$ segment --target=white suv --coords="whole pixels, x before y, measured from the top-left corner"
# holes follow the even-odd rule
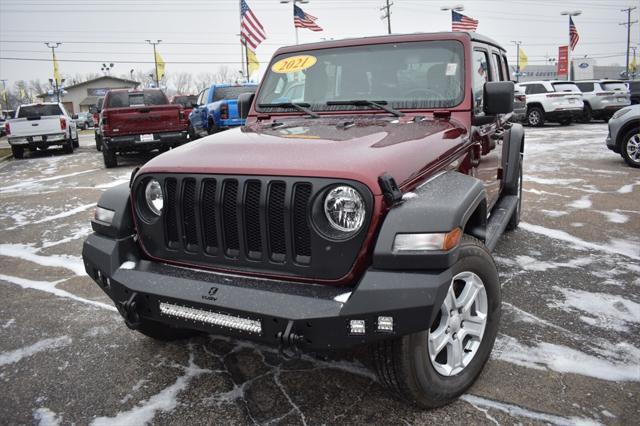
[[[588,123],[592,119],[600,119],[608,121],[616,111],[631,104],[630,95],[629,91],[624,81],[616,80],[584,80],[575,83],[583,93],[584,99],[584,112],[582,120]]]
[[[524,122],[532,126],[541,126],[547,121],[557,122],[563,125],[568,125],[573,121],[581,117],[583,112],[583,96],[579,88],[572,81],[562,81],[552,80],[550,81],[531,81],[519,83],[520,86],[525,88],[527,107],[526,115]]]

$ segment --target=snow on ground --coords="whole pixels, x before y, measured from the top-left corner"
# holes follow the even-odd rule
[[[62,336],[55,338],[50,338],[44,339],[26,347],[20,348],[12,351],[0,353],[0,366],[17,363],[24,358],[29,357],[41,352],[70,345],[72,343],[72,339],[68,336]]]
[[[44,266],[62,268],[72,271],[75,275],[82,276],[86,275],[83,261],[79,256],[63,255],[42,255],[37,253],[41,250],[32,245],[20,244],[0,244],[0,256],[18,258]]]
[[[548,307],[562,309],[569,311],[577,311],[581,314],[580,319],[590,325],[617,331],[628,331],[628,324],[633,323],[640,323],[640,304],[634,302],[624,297],[605,293],[593,293],[576,289],[565,288],[554,286],[553,288],[565,298],[562,302],[560,299],[549,302]]]
[[[61,423],[61,419],[53,412],[49,408],[44,407],[34,410],[34,420],[36,421],[38,426],[59,426]]]

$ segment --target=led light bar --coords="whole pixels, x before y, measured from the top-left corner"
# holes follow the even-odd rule
[[[257,320],[253,320],[214,312],[187,307],[164,302],[160,302],[159,307],[162,314],[167,316],[194,321],[229,328],[245,331],[257,334],[261,334],[261,322]]]
[[[350,333],[356,335],[361,335],[366,333],[365,321],[363,320],[350,320]]]
[[[393,330],[393,317],[387,316],[379,316],[377,322],[377,330],[380,331],[387,331],[392,332]]]

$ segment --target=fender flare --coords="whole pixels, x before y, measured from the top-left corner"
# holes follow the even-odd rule
[[[452,171],[436,175],[411,193],[404,195],[403,202],[391,208],[387,214],[381,227],[373,253],[373,267],[380,269],[423,270],[448,268],[458,260],[458,247],[447,251],[440,250],[396,253],[392,248],[397,234],[416,233],[445,233],[459,227],[465,232],[484,240],[485,234],[487,205],[485,188],[481,181],[471,176]]]
[[[506,151],[503,155],[503,163],[504,189],[507,194],[516,194],[518,189],[519,166],[521,161],[521,157],[524,153],[524,144],[525,140],[524,129],[522,125],[518,123],[514,123],[510,129],[506,130],[503,139],[506,143],[505,147]]]
[[[102,194],[96,206],[114,211],[114,216],[110,225],[93,219],[91,221],[92,227],[95,232],[115,239],[119,239],[131,236],[135,233],[131,208],[129,183],[124,183],[109,189]]]

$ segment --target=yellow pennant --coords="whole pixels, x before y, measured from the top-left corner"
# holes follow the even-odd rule
[[[520,48],[519,51],[519,63],[520,71],[524,70],[528,63],[528,58],[526,54],[522,48]]]
[[[157,68],[158,80],[162,80],[165,74],[165,63],[163,59],[158,52],[156,52],[155,57],[157,65]]]
[[[247,47],[247,51],[248,73],[248,77],[250,78],[254,73],[258,71],[260,65],[256,54],[252,49],[248,48]]]

